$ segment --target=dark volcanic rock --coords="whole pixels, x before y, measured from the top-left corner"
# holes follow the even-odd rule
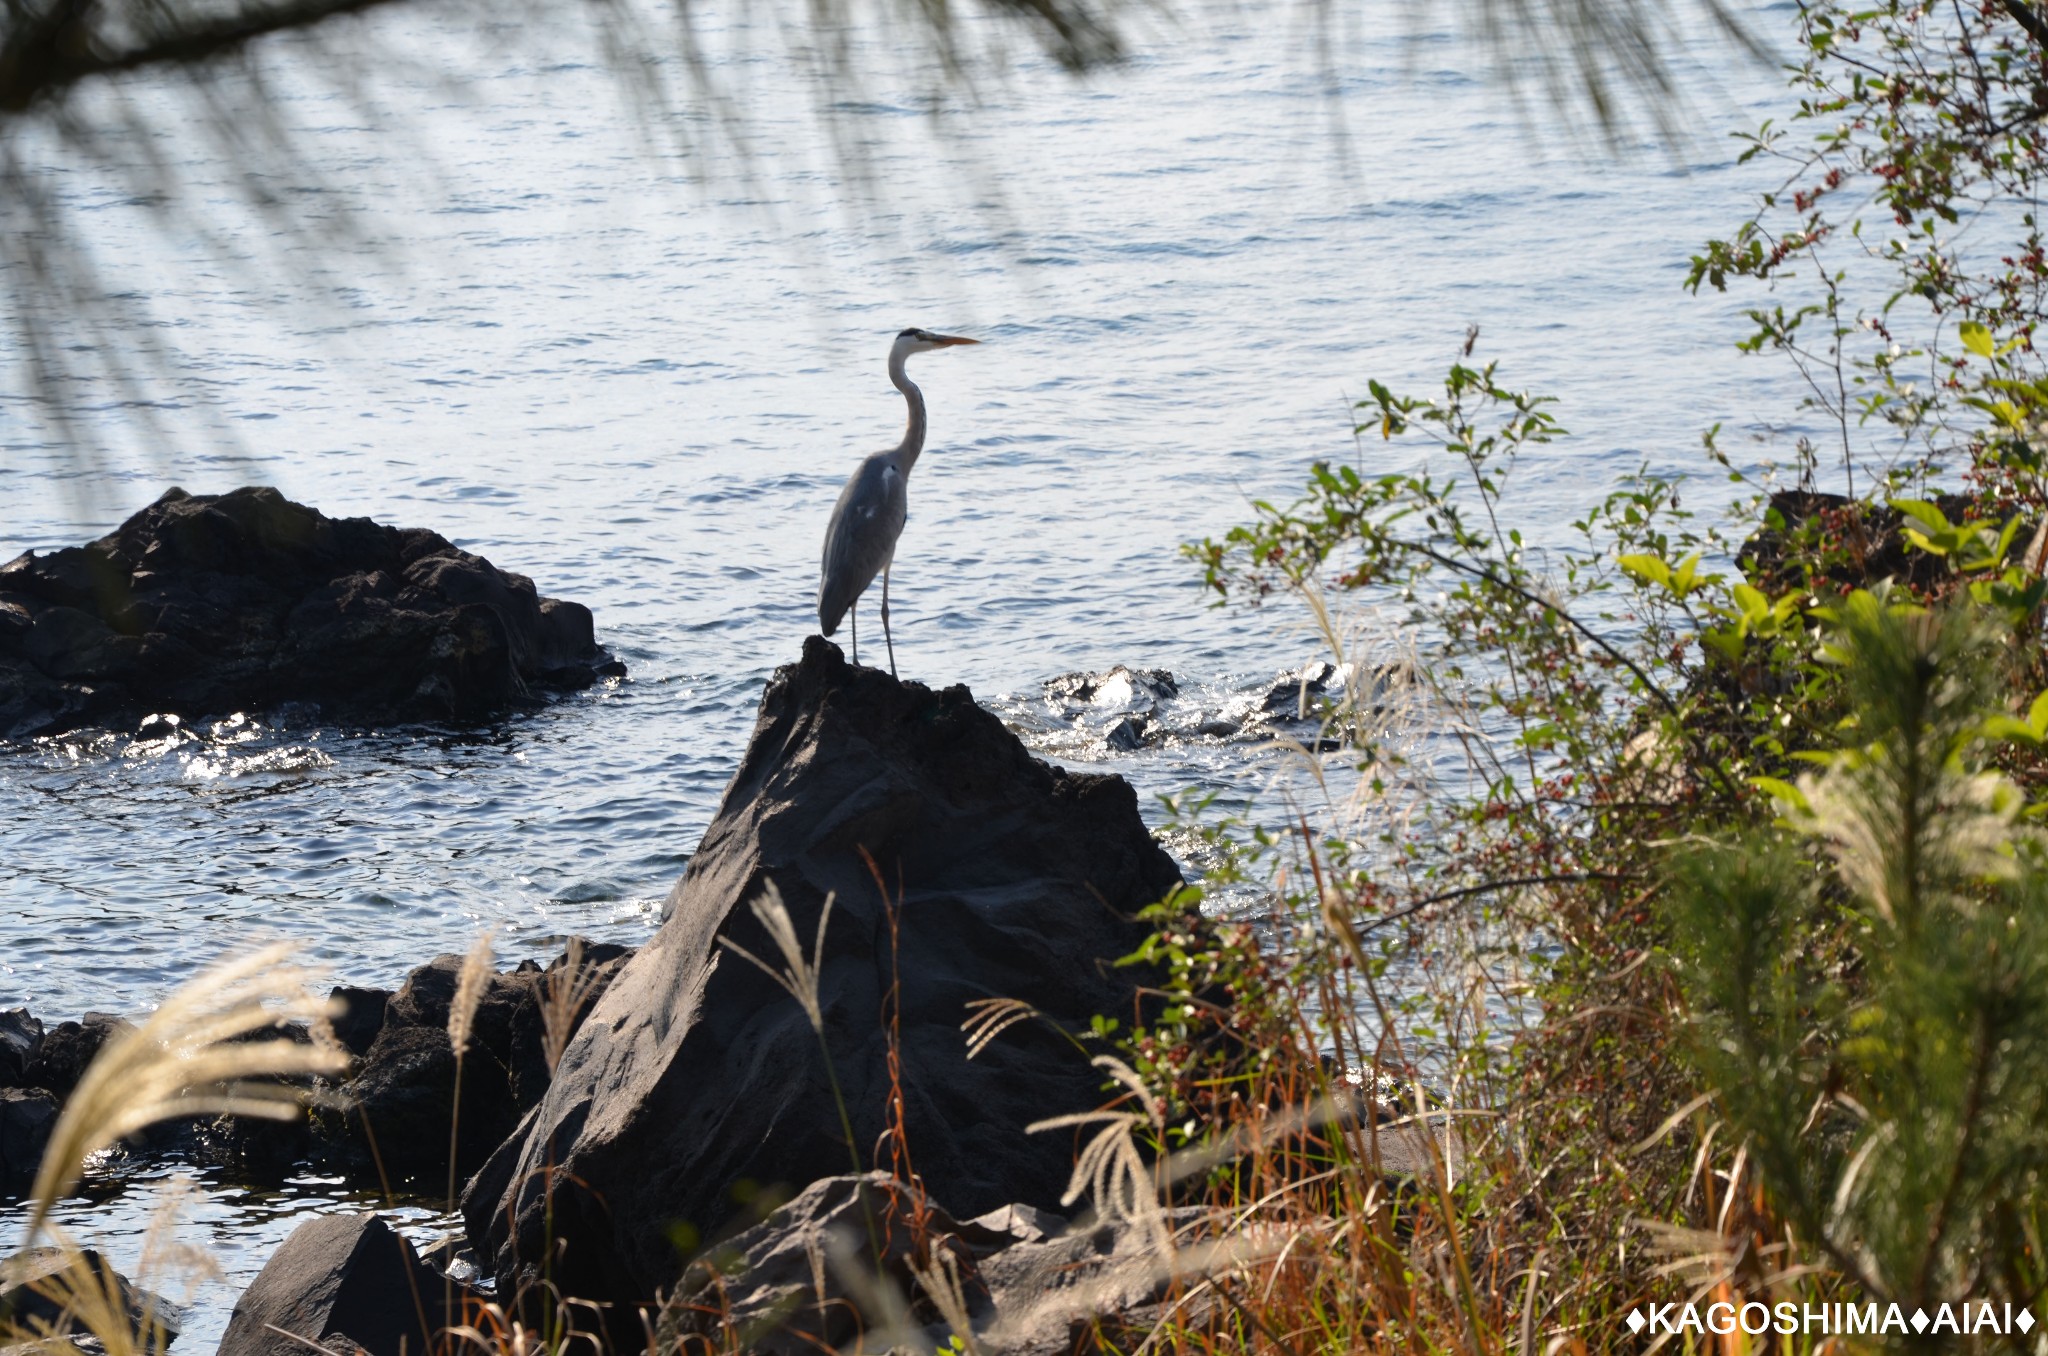
[[[396,529],[364,519],[330,519],[263,486],[216,496],[191,496],[174,488],[101,541],[44,555],[26,554],[0,568],[0,739],[150,712],[221,713],[305,700],[363,719],[472,721],[527,703],[537,689],[576,689],[620,669],[595,642],[591,614],[578,604],[541,598],[528,578],[504,572],[425,529]]]
[[[1071,1030],[1100,1013],[1131,1019],[1142,974],[1112,966],[1146,935],[1129,916],[1181,884],[1177,869],[1144,828],[1132,788],[1118,777],[1073,774],[1041,764],[961,686],[938,692],[847,665],[837,647],[812,637],[799,664],[780,668],[768,684],[751,744],[717,815],[668,902],[659,934],[630,960],[586,1021],[523,1140],[508,1145],[472,1187],[465,1206],[471,1238],[508,1295],[533,1274],[546,1248],[550,1181],[553,1235],[566,1246],[553,1278],[572,1294],[634,1302],[674,1284],[679,1262],[671,1231],[684,1224],[711,1238],[735,1219],[742,1188],[791,1193],[846,1169],[850,1158],[817,1038],[798,1004],[771,977],[720,945],[724,937],[779,966],[778,950],[748,906],[775,884],[808,954],[828,892],[835,897],[818,986],[831,1058],[863,1161],[885,1128],[889,1043],[881,1011],[892,974],[901,975],[900,1032],[907,1148],[927,1189],[956,1216],[1019,1202],[1050,1208],[1064,1191],[1074,1156],[1071,1134],[1025,1134],[1028,1123],[1101,1104],[1098,1072],[1042,1020],[1018,1024],[970,1063],[960,1027],[976,1000],[1015,998]],[[876,871],[901,904],[895,947]]]
[[[513,1062],[512,1019],[516,1010],[538,1003],[539,966],[528,960],[509,973],[494,972],[486,979],[471,1024],[471,1046],[465,1058],[474,1059],[479,1053],[490,1058],[499,1069],[508,1070]],[[382,1035],[410,1027],[446,1032],[465,957],[446,953],[414,971],[388,1002]]]
[[[304,1157],[310,1145],[309,1125],[304,1115],[282,1120],[267,1117],[220,1114],[188,1123],[189,1137],[182,1142],[186,1151],[203,1161],[231,1166],[245,1177],[274,1182],[282,1180]],[[281,1041],[298,1046],[312,1045],[314,1037],[302,1023],[290,1022],[246,1032],[230,1039],[237,1044]],[[295,1089],[309,1099],[317,1083],[311,1075],[264,1079],[259,1081]],[[171,1147],[166,1132],[175,1132],[181,1124],[173,1121],[147,1132],[155,1147]]]
[[[367,1052],[384,1025],[387,1007],[391,994],[386,990],[337,985],[331,992],[329,1000],[341,1009],[331,1020],[336,1038],[350,1053],[359,1057]]]
[[[57,1100],[45,1090],[32,1088],[0,1088],[0,1194],[12,1196],[26,1191],[32,1183],[59,1112]]]
[[[319,1343],[340,1351],[350,1345],[380,1356],[416,1355],[433,1350],[432,1336],[461,1317],[443,1307],[449,1282],[420,1262],[411,1244],[375,1215],[334,1215],[309,1220],[292,1233],[236,1302],[218,1356],[302,1356]],[[458,1285],[453,1291],[459,1306],[468,1293]]]
[[[987,1310],[989,1300],[961,1227],[914,1188],[883,1173],[825,1178],[689,1267],[665,1312],[657,1346],[672,1351],[686,1337],[698,1338],[680,1349],[723,1350],[720,1333],[743,1334],[749,1356],[811,1356],[820,1351],[885,1349],[875,1337],[891,1320],[891,1300],[903,1304],[909,1325],[920,1327],[941,1317],[917,1282],[913,1266],[929,1271],[940,1252],[952,1257],[950,1272],[970,1309]]]
[[[44,1033],[43,1023],[24,1008],[0,1011],[0,1087],[14,1087],[23,1085],[27,1067],[41,1043]]]
[[[483,1162],[514,1126],[516,1118],[504,1069],[489,1053],[472,1046],[462,1068],[460,1125],[454,1125],[457,1063],[445,1029],[387,1024],[364,1058],[360,1072],[345,1085],[346,1112],[321,1114],[321,1125],[331,1130],[337,1118],[346,1138],[361,1150],[356,1167],[372,1170],[379,1166],[394,1179],[443,1180],[447,1170],[451,1131],[459,1131],[456,1147],[458,1171],[465,1175]]]
[[[452,1124],[457,1067],[447,1029],[464,957],[447,954],[412,972],[399,991],[380,1002],[368,990],[335,991],[362,996],[365,1009],[376,1008],[380,1017],[354,1077],[342,1088],[348,1110],[320,1112],[322,1126],[359,1147],[362,1168],[381,1167],[396,1176],[439,1181],[445,1176],[451,1130],[458,1131],[457,1168],[465,1176],[483,1163],[546,1091],[550,1077],[545,1058],[543,1005],[551,978],[566,966],[566,953],[544,970],[531,961],[486,979],[473,1019],[462,1071],[460,1125]],[[616,945],[583,943],[584,982],[581,1008],[570,1016],[572,1032],[631,952]],[[361,1039],[367,1020],[351,1032]]]
[[[89,1064],[111,1037],[131,1029],[133,1025],[121,1017],[94,1012],[84,1014],[82,1021],[66,1021],[47,1031],[25,1067],[22,1080],[25,1086],[44,1088],[61,1100],[71,1093]]]

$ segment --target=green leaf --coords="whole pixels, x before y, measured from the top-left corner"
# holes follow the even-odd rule
[[[1721,656],[1731,664],[1740,663],[1744,649],[1744,632],[1736,628],[1717,628],[1703,631],[1699,637],[1702,644]]]
[[[1996,740],[2008,740],[2033,745],[2041,743],[2041,733],[2026,722],[2005,714],[1996,714],[1986,718],[1978,728],[1983,737]]]
[[[1777,778],[1758,776],[1749,779],[1750,785],[1764,792],[1789,810],[1808,811],[1810,806],[1805,796],[1795,785]]]
[[[1672,581],[1672,572],[1668,564],[1658,556],[1650,554],[1627,554],[1619,557],[1617,563],[1623,571],[1638,582],[1670,588]]]
[[[1936,505],[1925,500],[1898,499],[1889,501],[1889,507],[1921,523],[1929,533],[1939,536],[1951,533],[1954,529],[1946,517]]]
[[[1988,358],[1993,355],[1995,346],[1989,329],[1981,323],[1973,321],[1964,321],[1959,328],[1959,337],[1965,348],[1982,357]]]

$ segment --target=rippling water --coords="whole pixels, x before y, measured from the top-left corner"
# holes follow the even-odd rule
[[[594,611],[631,677],[484,731],[341,729],[264,713],[154,742],[109,732],[0,751],[0,999],[52,1018],[145,1007],[205,960],[259,932],[300,937],[346,981],[381,984],[490,927],[508,958],[551,952],[568,933],[639,941],[708,821],[749,729],[761,682],[812,630],[818,539],[839,485],[859,455],[895,442],[903,411],[882,370],[888,338],[907,324],[970,333],[986,344],[915,360],[933,412],[891,593],[901,671],[933,685],[964,682],[1064,761],[1113,767],[1150,794],[1197,785],[1239,800],[1267,784],[1271,755],[1201,740],[1121,755],[1061,732],[1035,694],[1047,676],[1119,663],[1171,669],[1194,704],[1222,705],[1315,653],[1298,616],[1211,612],[1176,544],[1245,519],[1250,497],[1289,495],[1312,458],[1354,455],[1344,403],[1374,377],[1418,391],[1435,380],[1473,322],[1510,383],[1554,392],[1571,437],[1532,455],[1510,507],[1541,542],[1638,461],[1691,469],[1701,429],[1725,421],[1733,439],[1792,402],[1769,368],[1736,358],[1733,306],[1680,292],[1688,249],[1734,221],[1762,173],[1727,160],[1718,130],[1751,122],[1776,91],[1771,73],[1729,67],[1694,73],[1703,131],[1683,168],[1655,149],[1619,162],[1538,143],[1450,34],[1389,31],[1347,51],[1334,104],[1297,30],[1244,7],[1209,15],[1176,48],[1080,86],[1027,62],[944,136],[915,107],[928,72],[830,115],[868,149],[877,198],[849,209],[802,79],[775,67],[754,70],[754,159],[665,160],[595,66],[397,14],[476,73],[456,88],[388,71],[346,97],[281,58],[274,77],[316,160],[305,184],[271,185],[307,214],[364,213],[336,268],[294,281],[265,252],[301,248],[252,216],[223,257],[86,173],[62,181],[122,285],[145,295],[190,360],[165,383],[174,446],[111,432],[88,473],[64,457],[30,405],[8,402],[0,556],[95,537],[173,482],[200,493],[265,482],[326,511],[432,528]],[[203,1287],[189,1342],[199,1350],[294,1214],[339,1199],[314,1180],[272,1199],[208,1187],[201,1212],[215,1240],[231,1240],[226,1281]],[[142,1180],[73,1218],[115,1228],[120,1259],[159,1190]],[[227,168],[201,148],[179,170],[201,198],[230,200]],[[1328,136],[1340,113],[1352,137],[1348,167]],[[1376,467],[1406,455],[1371,443],[1357,452]]]

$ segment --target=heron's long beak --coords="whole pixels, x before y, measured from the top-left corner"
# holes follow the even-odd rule
[[[971,338],[935,334],[931,336],[932,341],[941,346],[971,345],[980,343],[981,341]]]

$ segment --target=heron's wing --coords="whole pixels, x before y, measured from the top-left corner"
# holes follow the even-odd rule
[[[889,563],[907,515],[906,480],[886,452],[867,457],[846,483],[826,528],[818,600],[820,626],[825,636],[833,634],[846,611]]]

